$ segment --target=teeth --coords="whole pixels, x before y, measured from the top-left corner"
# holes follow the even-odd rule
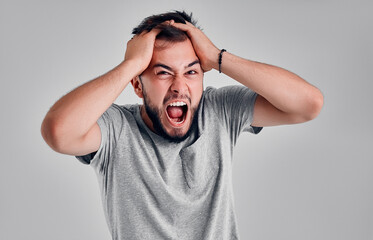
[[[179,102],[174,102],[168,105],[171,106],[183,106],[187,104],[185,102],[177,101]]]

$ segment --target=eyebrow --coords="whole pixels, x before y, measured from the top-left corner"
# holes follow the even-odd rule
[[[174,71],[173,70],[171,67],[161,63],[158,63],[154,64],[152,68],[161,67],[166,69],[170,71]],[[196,64],[200,64],[200,61],[198,60],[197,60],[193,61],[194,62],[188,64],[185,68],[187,68],[191,67]]]

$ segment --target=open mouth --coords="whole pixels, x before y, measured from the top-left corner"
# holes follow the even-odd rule
[[[177,101],[169,104],[166,109],[167,115],[170,121],[173,125],[179,125],[183,123],[185,121],[188,109],[188,105],[185,102],[181,101]]]

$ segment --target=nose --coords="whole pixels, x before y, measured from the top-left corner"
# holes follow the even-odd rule
[[[171,87],[171,91],[174,93],[184,94],[188,92],[188,86],[185,78],[181,76],[175,76],[175,77],[172,83]]]

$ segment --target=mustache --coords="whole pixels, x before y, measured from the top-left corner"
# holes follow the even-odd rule
[[[183,100],[187,100],[191,105],[191,100],[190,96],[189,96],[185,94],[182,94],[175,93],[167,95],[164,99],[163,104],[167,104],[165,103],[167,102],[174,99]]]

